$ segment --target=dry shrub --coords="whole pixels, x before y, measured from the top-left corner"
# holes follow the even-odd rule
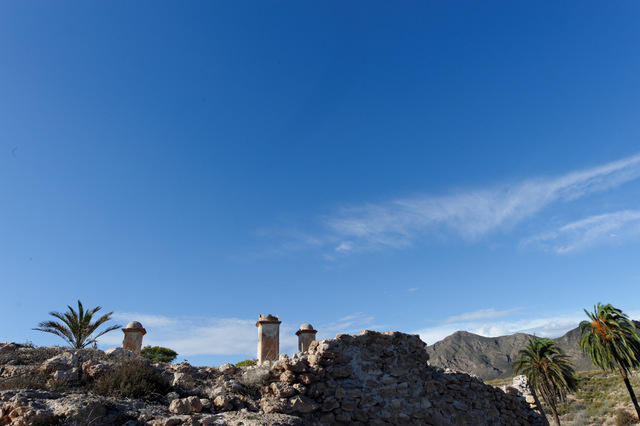
[[[48,383],[49,376],[46,374],[38,370],[30,370],[11,377],[0,379],[0,390],[30,389],[47,390],[51,390]]]
[[[54,347],[39,347],[35,348],[31,347],[18,347],[18,349],[0,354],[0,365],[20,365],[39,364],[50,358],[57,356],[65,352],[64,348],[57,347],[53,346]]]
[[[93,392],[100,395],[122,398],[142,399],[159,402],[164,401],[163,395],[169,390],[169,385],[161,373],[154,368],[147,360],[138,358],[133,358],[125,361],[116,366],[114,371],[107,373],[96,381],[93,387]]]
[[[264,386],[269,382],[271,378],[271,374],[269,370],[265,368],[259,367],[250,367],[245,369],[239,379],[239,381],[245,388],[249,394],[255,395],[259,393],[260,389]]]
[[[616,412],[615,418],[617,426],[625,426],[634,425],[638,423],[638,421],[636,417],[628,411],[621,409]]]

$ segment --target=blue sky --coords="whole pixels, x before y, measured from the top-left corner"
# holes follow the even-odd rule
[[[194,364],[209,365],[255,357],[258,314],[280,315],[283,353],[296,350],[295,332],[302,323],[312,323],[322,339],[366,329],[418,332],[429,345],[461,328],[487,337],[522,331],[557,337],[576,325],[596,302],[610,303],[639,319],[640,273],[640,5],[636,2],[293,2],[165,2],[28,2],[0,1],[0,341],[63,344],[59,338],[31,330],[53,310],[63,311],[79,299],[88,307],[100,305],[122,325],[137,319],[148,329],[145,343],[170,347]],[[119,345],[123,336],[118,330],[99,339],[102,348]]]

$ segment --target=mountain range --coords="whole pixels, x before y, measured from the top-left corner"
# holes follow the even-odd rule
[[[497,337],[485,337],[464,331],[458,331],[435,344],[427,346],[427,351],[430,357],[430,365],[462,371],[485,380],[489,380],[512,377],[514,375],[512,367],[518,353],[533,335],[522,333]],[[582,371],[594,369],[588,356],[583,353],[579,347],[580,333],[578,328],[574,328],[561,337],[554,339],[558,345],[569,357],[576,371]],[[636,326],[640,325],[637,321]]]

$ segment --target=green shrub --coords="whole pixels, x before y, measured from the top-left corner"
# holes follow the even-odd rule
[[[161,402],[163,399],[164,394],[168,391],[169,385],[160,372],[153,368],[147,360],[143,359],[129,359],[117,366],[114,371],[106,374],[97,380],[93,387],[93,392],[100,395],[124,398],[144,399]]]
[[[152,362],[159,362],[170,363],[176,358],[178,354],[174,350],[163,347],[146,345],[141,351],[141,356],[148,359]]]
[[[235,364],[236,367],[240,367],[255,366],[257,363],[257,359],[246,359]]]

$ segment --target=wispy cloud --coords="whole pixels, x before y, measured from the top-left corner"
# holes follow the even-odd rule
[[[559,254],[565,254],[605,243],[614,244],[640,238],[640,210],[625,210],[618,212],[591,216],[565,225],[555,230],[538,235],[526,241],[524,243],[538,245],[549,251]]]
[[[508,316],[520,310],[520,308],[498,311],[492,308],[463,314],[448,318],[435,326],[424,328],[416,332],[427,344],[434,344],[457,331],[461,330],[487,337],[494,337],[518,333],[525,333],[554,338],[560,337],[580,323],[585,318],[582,311],[567,315],[550,316],[546,317],[508,318],[500,320],[492,320],[496,318]]]
[[[401,199],[379,204],[369,204],[342,209],[338,214],[326,218],[324,222],[332,235],[327,238],[334,242],[335,251],[343,253],[382,248],[401,248],[412,245],[418,239],[442,229],[450,229],[466,239],[474,239],[503,228],[508,228],[533,215],[550,204],[559,200],[570,201],[600,191],[604,191],[640,177],[640,154],[625,159],[589,169],[573,172],[554,178],[542,178],[526,180],[518,184],[506,185],[437,197],[433,196],[423,196]]]
[[[319,339],[332,338],[339,333],[354,334],[359,332],[364,329],[380,328],[382,326],[374,324],[374,317],[370,315],[360,312],[359,312],[343,317],[331,323],[319,324],[318,331],[319,329],[318,337]]]
[[[175,350],[182,356],[213,355],[245,355],[249,358],[255,357],[257,346],[257,331],[255,319],[187,317],[169,317],[137,313],[115,312],[113,318],[123,325],[131,321],[140,321],[148,332],[144,337],[144,345],[168,347]],[[294,326],[282,323],[281,328],[280,341],[281,353],[292,353],[296,351],[297,343]],[[114,332],[104,335],[100,340],[101,345],[121,346],[122,341],[122,335]]]
[[[444,320],[443,323],[454,323],[468,321],[474,321],[492,318],[496,318],[505,316],[512,312],[513,312],[519,309],[512,309],[500,311],[496,311],[493,307],[488,309],[484,309],[449,317]]]

